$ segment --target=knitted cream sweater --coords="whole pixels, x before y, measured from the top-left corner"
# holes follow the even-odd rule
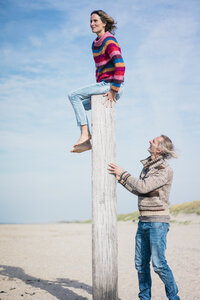
[[[138,207],[140,214],[140,220],[146,222],[169,222],[169,197],[173,176],[173,172],[171,168],[167,162],[166,162],[161,156],[152,161],[150,157],[142,161],[141,161],[144,167],[140,175],[139,180],[125,171],[121,176],[119,182],[127,189],[134,194],[138,196]]]

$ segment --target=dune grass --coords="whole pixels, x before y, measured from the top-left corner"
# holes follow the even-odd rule
[[[170,208],[170,214],[174,215],[175,216],[179,214],[180,213],[191,214],[195,214],[200,215],[200,200],[196,200],[198,201],[188,202],[187,202],[180,204],[172,205]],[[139,216],[139,212],[137,211],[132,213],[126,214],[119,214],[117,220],[120,221],[137,221]]]
[[[172,205],[170,208],[170,214],[174,216],[176,216],[180,213],[189,214],[196,214],[200,216],[200,200],[196,200],[198,201],[188,202],[184,202],[186,203]],[[139,216],[139,212],[137,211],[134,212],[126,214],[119,214],[117,217],[117,221],[127,222],[128,221],[134,221],[132,222],[138,221]],[[84,221],[79,222],[81,223],[85,223],[85,224],[93,222],[90,220],[86,220]],[[185,221],[188,222],[190,221]]]
[[[137,211],[135,211],[135,212],[127,214],[119,214],[117,218],[117,221],[137,221],[139,216],[139,212]]]
[[[200,200],[196,200],[198,201],[188,202],[186,202],[181,204],[177,204],[170,207],[170,212],[171,214],[176,216],[177,215],[180,213],[191,214],[195,214],[200,215]]]

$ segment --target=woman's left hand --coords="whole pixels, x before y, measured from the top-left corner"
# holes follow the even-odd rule
[[[116,92],[115,92],[112,90],[109,91],[105,94],[102,96],[107,97],[104,103],[102,103],[106,105],[106,107],[110,107],[108,106],[112,107],[112,103],[114,102],[117,103],[116,96]]]

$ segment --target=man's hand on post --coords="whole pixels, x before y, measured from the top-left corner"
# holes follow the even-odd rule
[[[108,168],[109,174],[111,174],[115,175],[117,180],[119,180],[121,175],[124,171],[123,169],[116,165],[112,163],[111,162],[108,166],[110,167]]]

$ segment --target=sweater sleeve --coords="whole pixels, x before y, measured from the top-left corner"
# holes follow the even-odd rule
[[[122,173],[119,180],[118,181],[121,185],[125,187],[127,190],[136,195],[138,195],[137,191],[134,190],[131,184],[130,184],[128,179],[131,177],[133,177],[126,171]]]
[[[118,43],[112,40],[111,39],[109,43],[107,46],[106,51],[108,54],[113,63],[115,68],[113,80],[111,88],[113,91],[118,92],[123,81],[124,80],[125,66],[123,59],[121,55],[121,50]]]
[[[172,178],[173,174],[171,169],[165,168],[167,169],[161,169],[159,170],[154,174],[144,179],[138,179],[133,176],[129,175],[130,176],[126,176],[126,174],[122,174],[121,179],[120,177],[119,183],[120,183],[125,186],[128,190],[135,194],[139,195],[140,194],[145,194],[155,190],[160,187],[164,185]]]

